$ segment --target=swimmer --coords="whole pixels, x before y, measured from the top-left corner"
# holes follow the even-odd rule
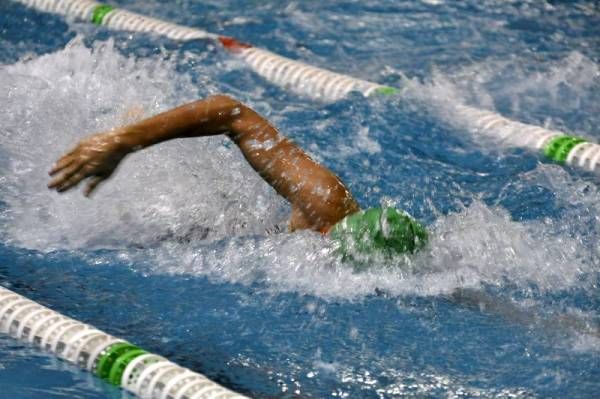
[[[226,95],[215,95],[210,97],[175,108],[142,121],[84,138],[73,149],[58,160],[49,173],[53,177],[47,187],[63,193],[86,181],[84,195],[89,196],[113,174],[119,164],[128,154],[171,139],[225,135],[237,145],[252,168],[283,197],[291,204],[289,231],[308,229],[329,235],[338,240],[345,257],[352,257],[351,252],[360,253],[381,252],[387,255],[398,253],[411,253],[423,246],[427,239],[426,229],[405,213],[392,208],[373,208],[363,212],[347,188],[333,172],[313,160],[297,145],[282,135],[268,121],[246,105]]]

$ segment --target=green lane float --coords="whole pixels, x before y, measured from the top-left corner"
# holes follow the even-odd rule
[[[98,25],[101,25],[105,16],[111,11],[115,8],[109,5],[100,5],[96,7],[95,7],[92,13],[92,15],[91,22]]]
[[[564,163],[567,159],[569,154],[574,147],[579,144],[586,142],[583,139],[576,137],[564,135],[552,139],[544,148],[544,153],[547,157],[556,162],[560,163]]]
[[[161,357],[150,353],[132,344],[109,335],[88,325],[62,315],[9,290],[0,286],[0,332],[9,335],[15,339],[35,345],[56,355],[64,360],[88,370],[97,376],[142,398],[181,399],[242,399],[247,398],[217,384],[200,374],[180,366]]]

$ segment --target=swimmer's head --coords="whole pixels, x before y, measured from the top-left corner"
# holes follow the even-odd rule
[[[338,242],[340,250],[345,259],[354,259],[358,255],[381,254],[388,257],[398,254],[413,253],[424,246],[427,242],[428,236],[426,229],[419,223],[406,213],[392,208],[372,208],[367,210],[363,210],[347,216],[335,225],[330,232],[330,236]]]

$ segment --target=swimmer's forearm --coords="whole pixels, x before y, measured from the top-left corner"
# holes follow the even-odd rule
[[[222,134],[231,131],[231,126],[234,121],[246,107],[237,101],[225,95],[217,95],[178,107],[131,125],[116,129],[115,133],[121,142],[133,151],[165,141],[178,138],[208,136]]]

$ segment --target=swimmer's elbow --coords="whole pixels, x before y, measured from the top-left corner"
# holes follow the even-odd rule
[[[238,100],[228,95],[222,94],[218,94],[209,97],[210,102],[216,102],[217,107],[222,115],[226,115],[229,120],[230,124],[234,122],[243,116],[245,110],[250,109]]]
[[[215,107],[218,111],[217,114],[223,125],[231,134],[238,130],[238,126],[245,125],[245,120],[252,110],[240,101],[228,95],[222,94],[217,94],[209,97],[208,100],[213,103]]]
[[[228,95],[224,94],[216,94],[208,97],[207,100],[211,101],[212,102],[216,102],[226,108],[230,108],[232,109],[243,105],[241,102],[234,98]]]

